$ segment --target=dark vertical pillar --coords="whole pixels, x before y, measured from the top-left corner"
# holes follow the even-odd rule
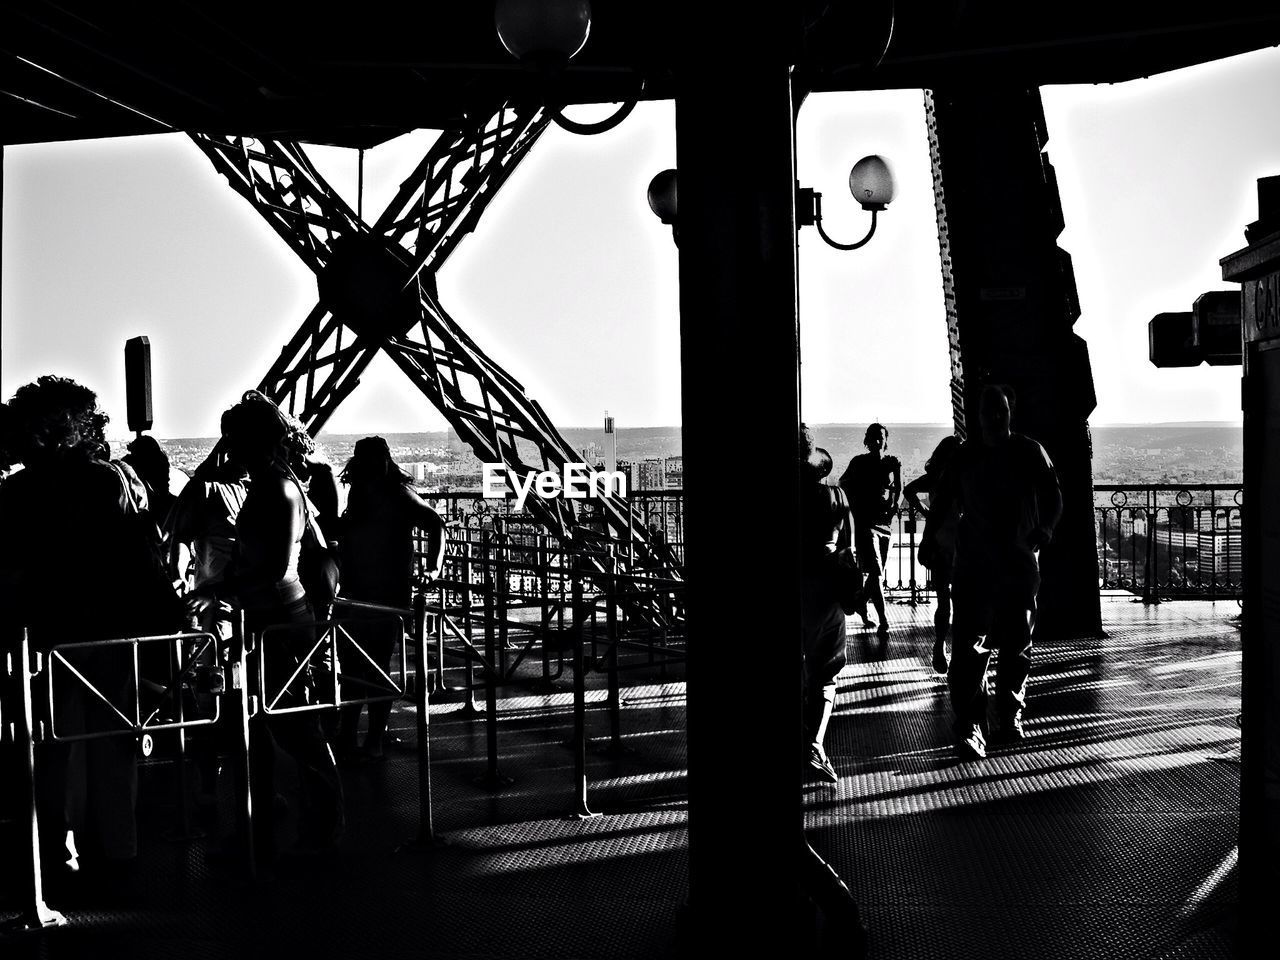
[[[688,583],[689,917],[697,944],[727,956],[754,955],[764,942],[793,942],[802,816],[800,769],[801,675],[797,444],[799,393],[793,106],[783,31],[767,27],[768,13],[757,10],[759,33],[751,39],[706,36],[691,46],[682,65],[676,102],[684,482],[687,506],[685,571]],[[714,61],[727,49],[741,56],[732,64]]]
[[[1048,139],[1038,89],[967,87],[927,92],[926,107],[934,176],[952,366],[953,406],[958,431],[977,432],[977,405],[983,384],[1009,383],[1017,394],[1014,429],[1043,443],[1056,467],[1063,487],[1064,514],[1052,544],[1043,552],[1039,636],[1097,635],[1101,626],[1088,416],[1096,406],[1087,346],[1071,329],[1080,314],[1070,256],[1055,244],[1064,224],[1055,174],[1043,149]]]
[[[3,235],[4,161],[4,145],[0,143],[0,294],[3,290]],[[3,327],[2,308],[0,308],[0,368],[2,368],[3,348]],[[3,383],[0,379],[0,402],[5,398]],[[2,304],[2,295],[0,295],[0,300]]]
[[[1240,955],[1265,956],[1274,951],[1276,891],[1280,890],[1280,501],[1275,493],[1280,486],[1280,176],[1259,180],[1259,220],[1246,229],[1247,247],[1221,260],[1224,279],[1242,283],[1241,311],[1243,352],[1244,474],[1244,592],[1242,644],[1242,752],[1239,843],[1240,896],[1243,915]]]

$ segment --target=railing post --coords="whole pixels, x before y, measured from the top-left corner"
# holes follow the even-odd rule
[[[542,684],[549,687],[551,683],[549,652],[545,640],[550,631],[549,598],[549,556],[546,534],[538,534],[536,538],[538,590],[540,602],[539,609],[539,622],[545,626],[543,633],[543,641],[540,645],[542,673]]]
[[[485,714],[487,757],[487,768],[485,773],[476,779],[477,783],[491,790],[500,789],[512,783],[511,778],[502,776],[498,769],[498,719],[497,700],[498,670],[497,632],[495,628],[496,592],[493,548],[493,541],[485,531],[481,538],[481,548],[483,568],[484,649],[485,653]]]
[[[618,585],[617,574],[618,560],[611,545],[605,558],[606,568],[605,590],[606,610],[606,626],[608,641],[607,670],[611,750],[616,753],[622,751],[621,718],[621,706],[618,650],[619,634],[617,617]]]
[[[23,798],[27,802],[30,826],[30,844],[23,849],[29,856],[27,865],[30,878],[29,900],[24,905],[24,912],[13,924],[24,931],[65,924],[65,917],[59,912],[49,907],[44,899],[43,879],[41,865],[41,851],[35,781],[35,743],[33,699],[31,686],[34,674],[29,635],[24,627],[19,653],[17,670],[9,669],[10,677],[15,673],[20,682],[20,694],[21,708],[18,714],[15,742],[22,748],[24,781]],[[45,669],[51,668],[46,660]]]
[[[575,819],[589,819],[600,815],[591,811],[588,804],[588,792],[586,766],[586,752],[587,744],[585,714],[585,633],[586,613],[582,583],[581,541],[575,537],[571,547],[573,615],[573,670],[574,724],[572,745],[574,764],[575,807],[570,816]]]
[[[176,782],[178,822],[175,830],[168,835],[169,840],[188,840],[205,836],[204,831],[192,828],[189,809],[185,728],[181,726],[177,729],[178,747]],[[175,693],[179,725],[185,723],[185,712],[182,677],[184,672],[183,639],[174,639],[173,646],[176,670],[176,689]],[[193,624],[192,628],[198,630],[199,624]]]
[[[411,632],[416,641],[415,680],[414,698],[416,711],[416,728],[419,796],[419,822],[417,844],[421,847],[435,846],[436,839],[434,834],[430,756],[429,697],[427,679],[429,667],[427,651],[426,610],[426,585],[418,592],[413,601],[413,619]]]
[[[908,503],[908,510],[907,531],[909,539],[909,563],[910,605],[914,607],[919,603],[916,574],[916,538],[918,521],[917,521],[914,503]]]
[[[1155,511],[1156,495],[1154,488],[1147,488],[1147,541],[1144,578],[1145,582],[1142,603],[1147,604],[1159,604],[1158,588],[1156,582],[1157,577],[1155,544],[1156,538],[1156,515]]]
[[[251,645],[244,610],[237,612],[230,653],[231,661],[232,689],[239,691],[236,699],[239,724],[237,747],[237,765],[235,781],[238,790],[237,815],[246,847],[245,851],[247,870],[251,879],[257,879],[256,850],[254,836],[254,809],[252,793],[252,777],[250,703],[250,691],[256,687],[249,675],[248,654]]]
[[[463,634],[468,644],[464,650],[465,688],[466,697],[463,703],[462,712],[467,715],[476,715],[479,711],[474,698],[475,680],[475,659],[472,649],[473,644],[472,589],[472,547],[469,536],[464,542],[460,562],[462,589],[461,595]],[[443,658],[443,647],[440,656]]]
[[[495,537],[494,577],[497,589],[495,600],[498,636],[497,641],[500,663],[499,675],[504,678],[507,676],[509,636],[507,621],[510,587],[509,579],[510,573],[510,535],[503,520],[499,519],[495,521]]]

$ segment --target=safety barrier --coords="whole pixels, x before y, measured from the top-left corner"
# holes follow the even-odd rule
[[[500,771],[498,735],[498,690],[505,686],[536,683],[546,688],[562,677],[567,654],[573,679],[574,729],[571,745],[575,753],[573,816],[591,816],[587,801],[585,704],[586,676],[590,671],[606,674],[611,749],[622,749],[620,672],[656,666],[661,680],[666,681],[667,664],[684,660],[683,581],[663,576],[660,569],[639,569],[619,561],[623,545],[594,542],[584,536],[563,547],[538,532],[514,531],[500,517],[491,529],[473,530],[449,541],[444,576],[429,585],[424,609],[433,626],[428,642],[434,653],[433,679],[437,692],[461,695],[464,710],[484,714],[486,721],[486,769],[476,782],[495,790],[511,783]],[[638,596],[652,600],[647,608],[662,610],[664,626],[658,628],[629,619],[625,599]],[[520,667],[535,656],[541,659],[540,677],[519,674]],[[453,686],[447,682],[446,670],[461,675]],[[476,696],[483,696],[484,708],[477,706]],[[621,662],[624,650],[630,662]]]
[[[175,734],[181,836],[189,836],[184,738],[193,728],[234,724],[235,809],[247,872],[256,877],[257,865],[253,843],[254,802],[249,761],[257,718],[401,699],[409,691],[407,653],[415,650],[413,694],[418,729],[419,827],[416,846],[435,845],[430,788],[429,690],[462,692],[465,708],[476,710],[475,697],[483,694],[487,752],[482,785],[498,789],[510,781],[499,773],[498,690],[529,679],[519,668],[533,657],[542,659],[541,681],[560,679],[567,659],[573,676],[573,816],[590,817],[586,763],[586,674],[606,674],[610,747],[622,749],[620,676],[623,670],[656,667],[665,680],[667,666],[684,659],[683,581],[619,560],[626,547],[582,538],[562,547],[543,536],[510,531],[500,522],[495,530],[479,530],[451,542],[444,578],[419,585],[411,610],[338,598],[336,609],[351,616],[266,628],[255,635],[246,634],[242,615],[226,641],[202,632],[65,644],[35,652],[26,636],[9,665],[21,709],[0,701],[0,727],[25,747],[27,784],[31,810],[30,902],[23,919],[32,928],[63,920],[44,900],[35,805],[36,752],[40,744],[110,737],[136,737],[149,755],[153,734]],[[399,658],[387,669],[361,644],[362,631],[379,626],[399,634]],[[60,704],[70,690],[102,707],[95,726],[60,723]],[[671,626],[660,628],[630,619],[624,597],[647,596]],[[109,689],[97,678],[103,658],[122,665]],[[449,686],[450,661],[460,661],[463,683]],[[164,683],[154,678],[159,650],[167,666]]]
[[[0,698],[0,735],[22,747],[24,790],[31,831],[28,896],[17,925],[29,929],[61,924],[66,919],[45,902],[36,798],[36,752],[39,745],[118,737],[138,738],[144,755],[151,755],[153,734],[172,731],[178,737],[177,773],[179,817],[187,828],[185,733],[235,719],[237,727],[235,766],[236,816],[245,843],[245,865],[251,877],[258,874],[253,839],[254,804],[249,764],[255,717],[330,709],[397,699],[407,691],[405,653],[410,640],[418,653],[417,677],[428,676],[422,626],[425,604],[419,600],[415,611],[339,599],[339,606],[364,615],[270,628],[248,637],[241,615],[229,640],[221,644],[211,633],[197,632],[60,644],[45,650],[35,650],[25,630],[18,650],[6,654],[4,696]],[[419,845],[434,842],[431,810],[427,682],[414,684],[419,726]],[[400,633],[398,668],[389,673],[356,641],[351,629],[380,627]],[[327,690],[333,696],[299,704],[287,701],[302,694],[299,679],[315,664],[327,665],[332,679]],[[290,630],[313,638],[282,684],[270,683],[276,667],[270,657],[289,656]],[[160,665],[154,651],[165,652],[168,671],[163,684],[152,671]],[[92,722],[70,706],[86,702],[97,706]],[[343,662],[359,664],[359,672],[344,673]],[[222,700],[229,697],[234,705],[224,712]],[[416,626],[408,635],[404,629],[406,619]],[[363,686],[364,696],[352,693]]]

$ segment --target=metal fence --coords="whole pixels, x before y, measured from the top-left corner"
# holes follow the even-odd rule
[[[1163,486],[1123,484],[1095,486],[1095,510],[1100,582],[1103,589],[1124,590],[1149,598],[1239,598],[1242,594],[1242,486],[1229,484]]]
[[[1172,485],[1100,484],[1094,487],[1095,532],[1099,565],[1099,585],[1102,590],[1126,591],[1148,598],[1224,599],[1242,596],[1241,486],[1237,484]],[[918,562],[918,547],[923,521],[905,505],[894,521],[884,583],[885,595],[897,601],[924,602],[934,590],[929,571]],[[536,522],[513,511],[513,501],[487,500],[470,493],[424,494],[457,528],[450,537],[472,542],[481,530],[492,529],[495,517],[505,517],[508,530],[519,530],[527,523],[529,536],[535,536]],[[682,489],[633,491],[628,499],[639,522],[659,535],[681,563],[684,556],[684,505]]]

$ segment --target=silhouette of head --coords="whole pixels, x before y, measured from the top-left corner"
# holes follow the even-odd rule
[[[1003,384],[988,384],[983,390],[980,399],[979,415],[984,442],[991,443],[998,442],[1008,438],[1012,431],[1012,417],[1014,405],[1012,389]]]
[[[99,410],[95,392],[69,378],[47,375],[19,388],[8,404],[5,446],[5,459],[28,466],[64,457],[106,458],[108,449],[104,429],[110,418]]]
[[[153,436],[144,435],[136,438],[128,444],[128,453],[123,459],[133,468],[148,487],[153,490],[169,490],[170,459]]]
[[[276,463],[293,467],[314,450],[314,442],[299,421],[280,410],[276,404],[260,392],[253,390],[244,393],[241,401],[225,412],[222,419],[222,429],[228,452],[233,460],[250,470]]]
[[[387,441],[379,435],[361,438],[353,447],[353,454],[342,471],[340,478],[343,482],[353,486],[383,483],[396,484],[407,482],[409,478],[393,460]]]
[[[924,467],[926,474],[940,474],[945,470],[960,445],[959,439],[952,434],[939,441]]]
[[[887,449],[889,430],[878,422],[869,425],[864,435],[864,446],[873,453],[877,453]]]
[[[800,425],[799,452],[802,469],[802,475],[813,481],[821,481],[830,473],[833,463],[831,456],[825,449],[816,446],[812,433],[805,423]]]

